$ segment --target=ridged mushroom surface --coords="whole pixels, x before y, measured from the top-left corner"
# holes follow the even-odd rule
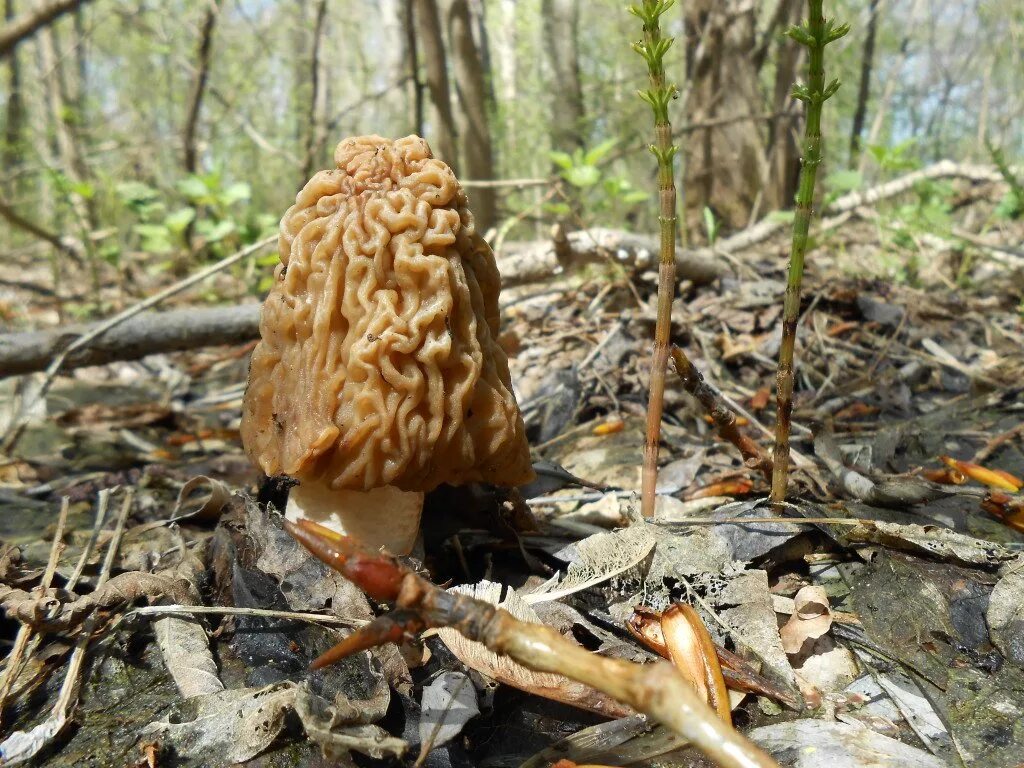
[[[465,194],[448,165],[433,157],[425,140],[412,136],[393,141],[372,135],[342,140],[335,152],[336,169],[319,172],[306,184],[282,219],[275,282],[262,311],[261,340],[253,353],[241,429],[247,454],[266,473],[326,483],[333,489],[367,490],[388,484],[408,491],[428,491],[443,482],[458,484],[475,481],[516,486],[533,476],[522,420],[511,386],[507,358],[497,343],[499,275],[489,246],[476,232]]]

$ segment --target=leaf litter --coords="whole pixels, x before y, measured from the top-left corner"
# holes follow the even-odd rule
[[[444,499],[452,517],[431,519],[419,563],[435,577],[558,630],[588,650],[638,660],[654,658],[623,630],[637,604],[662,610],[679,601],[695,608],[715,642],[747,659],[764,676],[804,701],[802,714],[749,694],[734,713],[739,726],[787,765],[1017,765],[1024,736],[1023,534],[1011,524],[1024,467],[1024,340],[1015,285],[981,257],[975,268],[989,280],[973,290],[946,288],[932,264],[921,273],[922,287],[846,275],[842,248],[878,247],[876,222],[855,216],[843,229],[827,230],[807,276],[794,419],[794,501],[784,522],[766,521],[765,484],[717,437],[698,404],[672,382],[667,391],[658,516],[642,525],[636,519],[652,305],[635,299],[653,294],[655,275],[643,261],[610,269],[599,254],[587,270],[520,282],[501,294],[513,378],[538,462],[546,462],[546,482],[527,494],[533,528],[511,523],[506,499],[460,491]],[[684,766],[691,757],[670,735],[557,675],[537,676],[442,632],[363,653],[336,668],[309,673],[308,661],[378,611],[351,583],[306,555],[279,527],[286,489],[261,482],[241,451],[237,431],[245,358],[237,349],[210,349],[79,371],[58,381],[38,404],[17,452],[2,466],[0,504],[2,601],[12,639],[21,619],[45,617],[21,659],[3,710],[4,734],[44,729],[84,619],[97,617],[73,728],[46,737],[47,764],[83,764],[102,755],[126,765],[142,759],[145,747],[187,766],[267,758],[298,766],[322,751],[344,761],[352,750],[377,761],[426,750],[440,765],[551,764],[556,758]],[[683,284],[673,310],[673,336],[724,397],[744,410],[744,433],[757,441],[774,418],[771,397],[784,237],[737,256],[740,271],[757,270],[760,280],[728,274],[712,285]],[[111,514],[93,533],[97,493],[117,486],[134,488],[136,499],[106,586],[97,579],[113,527]],[[52,588],[35,592],[53,542],[55,511],[67,495],[70,513]],[[130,607],[146,603],[225,610],[193,617],[131,615]],[[13,379],[0,386],[5,414],[16,398]],[[968,188],[969,207],[985,209],[984,190]]]

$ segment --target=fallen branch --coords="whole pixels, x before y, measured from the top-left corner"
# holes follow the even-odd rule
[[[65,370],[117,361],[134,360],[150,355],[227,344],[243,343],[258,337],[260,305],[253,303],[234,307],[196,308],[140,314],[97,336],[92,343],[68,353],[61,367]],[[76,339],[93,334],[102,323],[89,324],[0,336],[0,378],[30,373],[45,369],[55,357],[67,350]]]
[[[836,216],[852,212],[858,208],[892,198],[909,191],[917,184],[923,181],[949,178],[966,180],[975,183],[992,183],[1001,182],[1002,178],[995,167],[956,163],[950,160],[943,160],[927,167],[862,191],[855,191],[838,198],[826,207],[823,213],[828,216]],[[761,243],[790,226],[788,222],[772,218],[764,218],[756,224],[731,236],[718,241],[714,248],[689,249],[678,256],[687,259],[712,259],[716,253],[734,253]]]
[[[66,360],[78,351],[90,346],[109,331],[167,299],[199,283],[256,253],[265,247],[277,241],[278,235],[272,235],[248,246],[158,292],[152,296],[100,323],[72,342],[52,360],[46,371],[46,376],[33,395],[23,402],[17,416],[13,419],[0,449],[7,454],[13,451],[28,421],[28,416],[39,401],[45,396]]]
[[[772,459],[762,452],[758,444],[740,431],[732,410],[722,403],[717,394],[705,380],[700,372],[678,347],[673,346],[671,350],[672,359],[677,373],[685,390],[694,397],[711,417],[721,437],[734,445],[739,451],[747,467],[760,473],[770,482],[772,474]]]
[[[304,520],[298,525],[285,521],[285,528],[314,555],[350,579],[375,600],[392,603],[394,611],[357,630],[315,662],[319,666],[355,652],[387,642],[398,642],[406,632],[435,627],[452,627],[462,635],[537,672],[555,673],[582,682],[661,722],[725,768],[778,768],[771,757],[720,719],[668,661],[642,665],[597,655],[571,643],[548,626],[519,621],[506,611],[466,595],[444,591],[413,572],[388,555],[363,551],[349,539]]]

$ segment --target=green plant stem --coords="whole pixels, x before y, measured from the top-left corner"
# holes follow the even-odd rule
[[[656,326],[652,358],[642,476],[641,514],[648,518],[654,515],[658,457],[671,323],[671,310],[675,286],[675,247],[677,231],[676,202],[673,167],[673,160],[676,149],[672,139],[671,125],[667,115],[667,105],[676,92],[675,86],[666,84],[663,59],[672,39],[662,37],[658,18],[673,4],[664,0],[645,0],[640,7],[633,6],[630,10],[643,21],[644,41],[633,46],[647,61],[651,88],[640,95],[651,105],[655,122],[655,142],[650,148],[658,161],[660,244]]]
[[[806,86],[797,86],[793,95],[807,104],[805,131],[792,234],[791,255],[783,311],[783,326],[777,373],[777,412],[771,492],[771,502],[779,503],[785,501],[790,453],[789,445],[794,381],[794,353],[801,298],[801,287],[817,170],[821,162],[821,122],[822,104],[838,89],[838,81],[834,81],[826,87],[824,81],[824,50],[826,45],[846,33],[848,26],[834,28],[831,21],[826,23],[822,11],[822,0],[808,0],[808,20],[805,26],[790,29],[788,34],[809,49],[809,78]]]

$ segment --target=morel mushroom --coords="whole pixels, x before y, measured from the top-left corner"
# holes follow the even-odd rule
[[[282,220],[275,282],[261,312],[261,340],[253,353],[240,430],[248,456],[269,476],[286,475],[299,482],[290,492],[285,516],[293,520],[306,518],[397,554],[407,554],[415,543],[424,493],[443,483],[485,482],[514,487],[533,478],[523,422],[512,390],[507,358],[497,343],[499,276],[491,249],[476,231],[465,195],[449,166],[433,157],[426,142],[416,135],[393,141],[374,135],[343,140],[334,152],[337,169],[321,171],[308,182]]]

